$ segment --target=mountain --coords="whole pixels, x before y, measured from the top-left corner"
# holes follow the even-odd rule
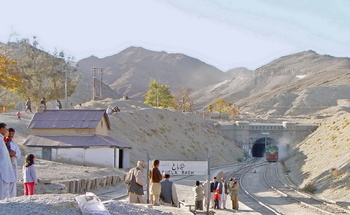
[[[328,55],[320,55],[313,51],[306,51],[279,58],[255,70],[252,76],[248,76],[234,79],[216,84],[197,91],[192,93],[199,106],[205,107],[215,98],[221,97],[239,106],[241,112],[247,112],[256,114],[279,115],[295,115],[312,114],[332,106],[337,106],[337,100],[342,99],[350,99],[349,89],[350,87],[350,59],[333,57]]]
[[[143,101],[150,81],[154,79],[162,83],[168,84],[173,92],[182,87],[188,87],[192,89],[191,97],[195,100],[197,110],[204,108],[215,99],[220,97],[240,107],[240,111],[254,114],[279,116],[286,115],[305,115],[316,114],[320,111],[338,105],[338,99],[350,99],[350,59],[317,54],[316,52],[309,50],[281,57],[253,71],[243,68],[235,68],[226,72],[223,72],[212,66],[198,60],[182,54],[169,54],[165,52],[152,51],[139,47],[130,47],[119,53],[102,59],[92,56],[78,62],[80,72],[85,79],[84,84],[91,89],[91,70],[94,66],[104,68],[103,78],[104,86],[104,95],[113,98],[119,98],[126,94],[131,98],[138,101]],[[88,96],[91,91],[82,91]]]
[[[143,100],[145,94],[149,89],[148,85],[152,79],[159,81],[159,83],[168,84],[173,92],[182,87],[187,87],[196,90],[223,81],[225,77],[223,72],[218,69],[199,60],[182,54],[169,54],[165,52],[160,52],[152,51],[139,47],[130,47],[114,55],[100,59],[94,56],[80,60],[78,63],[80,72],[87,77],[91,77],[91,71],[93,67],[103,68],[103,82],[120,95],[128,94],[126,95],[132,99]]]

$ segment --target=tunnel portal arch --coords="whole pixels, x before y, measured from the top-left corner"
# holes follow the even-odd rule
[[[265,155],[265,137],[264,137],[257,139],[253,144],[251,151],[252,157],[264,157]],[[272,138],[268,137],[266,137],[266,145],[268,145],[272,144],[276,145],[278,144],[277,141]]]

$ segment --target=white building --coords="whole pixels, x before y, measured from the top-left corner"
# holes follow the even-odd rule
[[[39,158],[66,163],[72,164],[92,166],[113,167],[120,168],[129,168],[129,152],[131,146],[114,139],[108,136],[108,131],[111,130],[110,123],[108,116],[104,110],[80,109],[63,109],[59,110],[45,110],[41,113],[36,113],[33,117],[28,126],[32,132],[24,142],[23,145],[29,147],[32,154]]]

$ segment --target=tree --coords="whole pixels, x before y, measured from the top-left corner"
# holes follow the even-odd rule
[[[234,104],[230,103],[229,102],[228,112],[230,119],[235,119],[237,115],[238,116],[239,114],[239,110]]]
[[[212,113],[213,112],[213,108],[214,108],[212,104],[209,104],[207,107],[209,113]]]
[[[164,84],[157,84],[159,83],[155,80],[154,80],[150,82],[149,87],[151,88],[146,94],[144,103],[154,107],[165,107],[165,108],[174,106],[173,100],[173,96],[171,95],[170,88],[168,85]]]
[[[70,58],[64,59],[64,53],[55,51],[51,54],[37,48],[38,43],[35,39],[32,45],[27,42],[21,41],[8,43],[5,48],[3,47],[1,51],[9,58],[17,62],[15,66],[15,70],[21,73],[24,80],[22,84],[15,89],[14,93],[23,99],[30,97],[35,102],[39,102],[42,97],[46,97],[46,101],[54,100],[65,97],[65,85],[67,82],[67,92],[68,96],[73,93],[77,84],[77,80],[74,80],[74,72],[76,71],[76,67],[70,65]]]
[[[16,61],[11,60],[9,59],[5,56],[1,54],[0,55],[0,86],[4,89],[12,91],[14,90],[23,84],[24,79],[21,75],[21,73],[16,70]]]
[[[229,116],[232,120],[233,119],[239,114],[239,111],[237,107],[233,104],[228,102],[222,98],[220,98],[213,100],[212,104],[208,105],[208,111],[210,112],[214,111],[219,113],[219,116],[220,118],[222,113],[229,114]]]
[[[176,110],[180,110],[184,112],[190,112],[194,106],[194,102],[189,96],[191,89],[189,88],[181,88],[175,93],[174,100],[174,107]]]
[[[229,103],[222,98],[218,98],[213,101],[213,111],[218,112],[219,114],[219,116],[220,118],[222,113],[227,113],[228,111],[228,109]]]

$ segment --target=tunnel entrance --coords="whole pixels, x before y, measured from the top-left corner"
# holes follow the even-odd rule
[[[278,144],[277,143],[274,139],[268,137],[267,136],[265,141],[265,137],[259,139],[254,142],[252,147],[251,150],[252,157],[264,157],[265,155],[265,142],[266,140],[266,145],[274,144]]]

